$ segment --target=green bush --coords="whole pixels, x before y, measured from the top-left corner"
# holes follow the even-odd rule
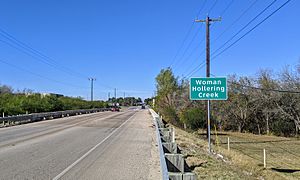
[[[166,121],[175,125],[178,125],[178,116],[177,116],[175,108],[171,107],[166,107],[162,109],[161,110],[163,115],[163,119]]]
[[[51,112],[56,111],[73,110],[77,109],[81,109],[102,108],[107,107],[107,103],[100,101],[86,101],[80,98],[66,97],[63,96],[49,95],[44,96],[38,93],[29,95],[24,94],[2,93],[0,96],[0,113],[4,112],[6,116],[7,115],[15,115],[29,113]]]
[[[180,113],[180,121],[185,124],[189,128],[195,130],[199,128],[205,128],[207,123],[206,122],[205,112],[202,109],[198,108],[190,108],[186,109]]]

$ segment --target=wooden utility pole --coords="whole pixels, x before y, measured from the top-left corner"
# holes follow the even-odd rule
[[[213,22],[217,21],[221,21],[221,18],[215,19],[210,19],[208,15],[205,20],[195,20],[195,22],[205,22],[206,24],[206,77],[210,78],[210,23]],[[211,152],[211,148],[210,127],[210,100],[207,100],[207,136],[208,140],[209,152]]]

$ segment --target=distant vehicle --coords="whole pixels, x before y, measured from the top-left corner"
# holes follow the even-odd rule
[[[145,105],[143,104],[141,107],[141,109],[145,109]]]
[[[111,107],[111,111],[114,112],[119,112],[120,110],[121,109],[117,106],[113,106],[115,107]]]

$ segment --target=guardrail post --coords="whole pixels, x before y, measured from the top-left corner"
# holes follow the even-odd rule
[[[173,126],[172,131],[172,143],[175,143],[175,128]]]
[[[264,168],[266,168],[266,151],[267,150],[263,149],[263,158]]]
[[[184,173],[184,159],[182,154],[177,154],[165,153],[165,156],[168,161],[167,162],[167,166],[169,171],[174,172],[179,172]]]
[[[229,152],[230,150],[230,138],[228,136],[227,141],[227,148]]]

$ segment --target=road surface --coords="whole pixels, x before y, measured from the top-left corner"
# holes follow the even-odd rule
[[[130,109],[121,112],[103,112],[63,118],[59,119],[45,121],[0,129],[0,179],[81,179],[110,179],[160,179],[159,159],[156,145],[155,133],[148,110]]]

